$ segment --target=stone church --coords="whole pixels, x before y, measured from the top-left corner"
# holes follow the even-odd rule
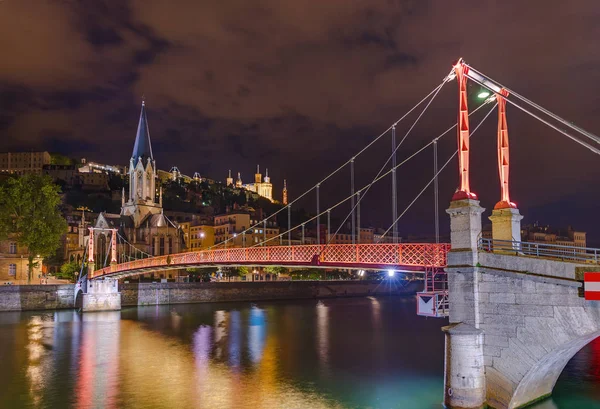
[[[99,215],[94,226],[95,269],[110,264],[110,254],[112,230],[116,229],[118,233],[117,245],[118,249],[117,262],[123,262],[149,256],[158,256],[176,253],[182,251],[184,246],[183,236],[180,228],[163,214],[162,199],[162,188],[157,188],[157,170],[152,150],[146,113],[145,104],[143,101],[134,145],[128,168],[129,188],[127,194],[123,188],[121,210],[120,214],[113,214],[104,212]],[[174,278],[177,272],[161,272],[158,278]]]

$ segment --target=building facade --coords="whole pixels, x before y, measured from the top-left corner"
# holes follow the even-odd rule
[[[548,225],[542,226],[536,223],[536,224],[523,226],[521,230],[522,241],[538,243],[554,244],[572,247],[586,247],[586,232],[576,231],[570,226],[565,229],[560,229],[554,228]]]
[[[0,284],[28,284],[28,262],[29,252],[27,247],[19,245],[16,240],[9,239],[0,241]],[[34,268],[31,283],[34,284],[39,281],[39,276],[42,272],[42,258],[36,257],[34,260]]]
[[[0,153],[0,172],[21,175],[32,173],[39,174],[43,174],[43,166],[51,163],[51,157],[49,153],[45,151],[41,152],[10,152]]]
[[[178,223],[183,233],[183,237],[186,251],[190,251],[203,250],[212,247],[215,243],[215,231],[214,226],[207,224],[197,224],[193,222],[185,222],[181,223]]]
[[[251,214],[246,212],[239,212],[237,213],[231,213],[215,216],[214,223],[215,244],[225,247],[250,247],[264,242],[266,246],[280,245],[280,240],[275,238],[279,235],[279,229],[275,221],[267,221],[266,226],[263,224],[255,226],[259,220],[253,220]],[[248,229],[254,226],[251,230]]]

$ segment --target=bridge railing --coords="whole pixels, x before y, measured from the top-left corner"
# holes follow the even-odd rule
[[[447,265],[447,253],[450,249],[450,244],[414,243],[403,243],[401,244],[357,244],[280,246],[272,246],[205,250],[152,257],[108,266],[95,272],[92,277],[96,277],[127,271],[161,267],[189,265],[233,264],[248,265],[310,265],[315,263],[318,255],[318,264],[324,266],[341,267],[362,266],[363,268],[388,266],[427,267],[443,267]]]
[[[589,263],[600,263],[600,249],[593,248],[553,244],[529,242],[509,241],[480,238],[478,247],[480,251],[508,253],[513,253],[516,255],[523,255],[544,258],[551,258],[566,261]]]

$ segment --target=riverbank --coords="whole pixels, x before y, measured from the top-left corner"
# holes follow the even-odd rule
[[[300,281],[246,282],[172,283],[129,283],[120,285],[122,307],[131,306],[176,304],[245,301],[300,299],[350,297],[359,297],[373,295],[413,295],[422,288],[422,281],[404,283],[385,281]],[[74,284],[66,285],[29,285],[0,287],[0,311],[53,310],[75,308]]]

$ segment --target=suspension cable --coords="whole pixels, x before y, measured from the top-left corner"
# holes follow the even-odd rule
[[[130,246],[130,248],[132,248],[147,256],[149,258],[153,256],[149,254],[138,248],[129,242],[117,231],[118,238],[119,236],[123,242]],[[135,256],[134,259],[136,259]]]
[[[435,138],[408,157],[398,164],[395,169],[396,169],[402,166],[422,152],[436,141],[437,141],[454,129],[458,125],[455,123]],[[360,199],[356,202],[360,203],[364,197],[362,192],[367,190],[370,186],[384,178],[392,173],[392,168],[385,173],[373,180],[367,185],[363,187],[356,192],[361,194]],[[294,230],[304,226],[304,224],[309,223],[316,219],[318,217],[315,216],[297,226],[291,228],[273,237],[266,240],[266,242],[277,239],[280,236],[287,234]],[[322,215],[350,200],[350,195],[321,213]],[[472,115],[486,105],[486,103],[484,103],[470,113],[469,115]],[[250,247],[256,247],[263,244],[262,243],[258,243]],[[489,113],[485,116],[489,115]]]
[[[376,180],[380,176],[387,166],[390,161],[395,157],[396,153],[400,147],[407,138],[410,133],[425,113],[433,101],[441,91],[442,87],[440,86],[436,92],[428,102],[413,123],[399,143],[394,149],[391,155],[387,159],[375,177]],[[327,243],[325,248],[330,244],[331,240],[335,239],[337,235],[350,215],[350,214],[354,214],[357,204],[353,204],[353,206],[350,213],[346,216],[333,235]],[[446,77],[441,85],[443,86],[446,82],[450,81],[450,77]],[[367,194],[372,184],[370,184],[362,196],[363,197]],[[395,174],[396,167],[392,166],[391,173]],[[395,126],[392,126],[393,130],[395,129]]]
[[[597,148],[577,138],[566,131],[551,123],[521,106],[509,98],[504,98],[507,102],[536,119],[577,143],[585,147],[594,153],[600,155],[600,149]],[[600,143],[600,139],[576,126],[572,125],[567,121],[545,109],[517,94],[516,96],[525,102],[532,105],[532,106],[541,110],[561,123],[579,132],[598,143]],[[497,92],[485,84],[473,78],[469,77],[470,80],[497,94]]]
[[[354,159],[363,153],[391,130],[393,126],[395,126],[403,120],[432,95],[438,92],[441,87],[452,78],[448,74],[443,81],[400,118],[397,120],[385,130],[350,159],[336,169],[312,187],[292,201],[286,206],[278,210],[264,219],[267,220],[273,217],[302,198],[315,189],[318,185],[323,183],[340,171]],[[206,250],[209,250],[215,247],[225,244],[234,238],[229,238],[224,241],[211,246]],[[243,233],[250,232],[262,223],[261,221],[243,231]]]
[[[437,174],[438,174],[438,149],[437,140],[434,140],[433,147],[433,152],[434,160],[433,158],[434,190],[434,220],[435,238],[436,244],[439,244],[439,186]],[[396,228],[397,230],[397,223]]]
[[[588,131],[568,121],[545,108],[529,99],[510,89],[498,83],[502,87],[512,95],[522,101],[547,115],[571,129],[590,139],[600,145],[600,138]],[[497,92],[487,85],[482,83],[471,77],[469,78],[495,93]],[[469,66],[470,69],[485,78],[492,78]],[[506,98],[507,102],[508,98]]]
[[[437,172],[433,177],[417,195],[393,223],[381,236],[376,243],[380,243],[382,238],[391,230],[394,224],[396,224],[411,207],[425,191],[434,181],[438,176],[450,162],[458,153],[458,148]],[[471,133],[472,137],[479,128],[485,121],[497,106],[497,103],[496,103],[474,129]]]

